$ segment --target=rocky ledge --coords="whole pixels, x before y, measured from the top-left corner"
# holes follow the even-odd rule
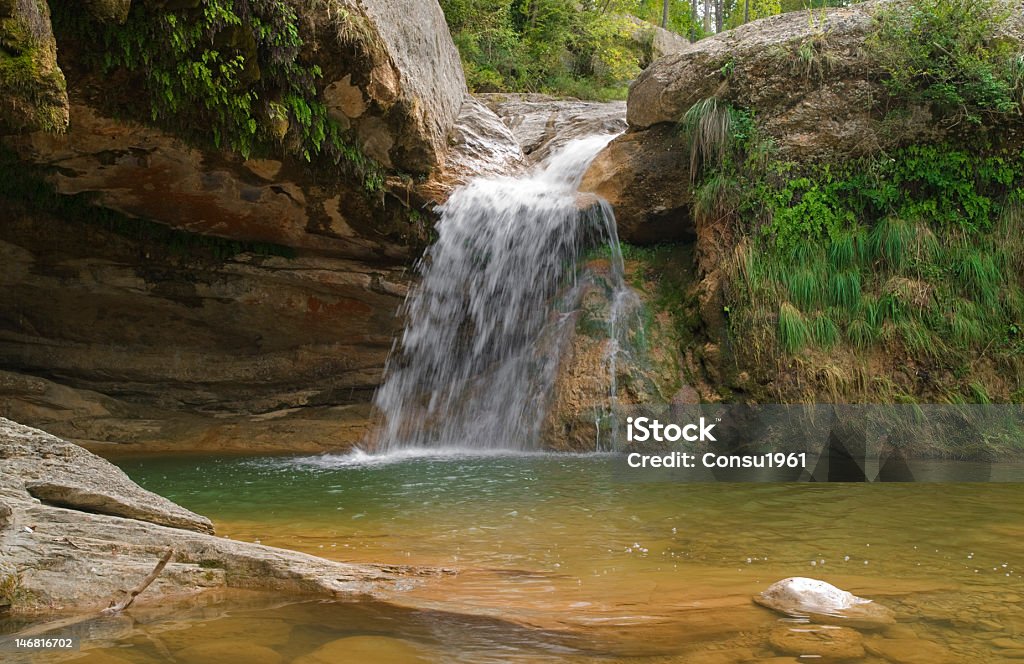
[[[242,543],[215,536],[210,521],[136,485],[115,466],[77,446],[45,433],[0,417],[0,612],[100,611],[146,577],[169,548],[175,551],[168,565],[139,599],[140,604],[216,588],[237,588],[313,594],[331,597],[350,594],[382,595],[403,581],[444,574],[442,570],[340,563],[262,545]]]

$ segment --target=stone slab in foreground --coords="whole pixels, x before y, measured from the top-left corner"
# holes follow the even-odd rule
[[[145,577],[168,548],[176,550],[171,562],[139,601],[154,601],[166,596],[224,587],[336,596],[362,594],[379,596],[406,587],[418,577],[438,576],[442,570],[340,563],[290,551],[213,536],[211,522],[137,486],[116,467],[85,450],[43,432],[0,418],[0,515],[0,578],[17,579],[9,610],[29,612],[55,610],[100,610],[123,589],[129,588]],[[48,504],[30,494],[29,485],[52,497],[53,487],[64,486],[70,489],[61,494],[69,508]],[[119,515],[93,513],[100,508],[120,511]]]

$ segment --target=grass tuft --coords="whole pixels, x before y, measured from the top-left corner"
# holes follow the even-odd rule
[[[824,314],[818,314],[813,320],[810,326],[811,336],[816,344],[820,348],[828,350],[836,346],[840,339],[840,333],[838,327],[831,317]]]
[[[690,179],[696,182],[704,171],[717,168],[723,163],[731,140],[731,117],[728,105],[714,97],[709,97],[694,103],[683,116],[681,122],[681,131],[689,143],[690,155]]]
[[[848,270],[841,272],[835,272],[830,276],[827,287],[827,300],[832,304],[850,311],[855,311],[860,302],[862,292],[860,272],[852,270]]]
[[[783,302],[780,307],[779,314],[779,341],[784,350],[791,354],[803,348],[807,343],[811,335],[807,322],[800,310],[788,302]]]

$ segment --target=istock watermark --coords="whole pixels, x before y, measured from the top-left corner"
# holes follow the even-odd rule
[[[604,441],[612,440],[615,476],[623,481],[739,482],[1024,482],[1024,405],[950,405],[946,404],[848,405],[823,404],[795,405],[662,404],[619,407],[605,421],[608,434],[602,433]]]

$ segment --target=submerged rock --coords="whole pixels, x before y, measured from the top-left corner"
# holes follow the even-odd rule
[[[773,648],[784,654],[812,658],[816,661],[829,661],[862,658],[865,653],[861,634],[855,630],[831,625],[803,625],[799,626],[785,625],[773,629],[769,636],[769,641]]]
[[[838,588],[824,581],[803,577],[791,577],[777,582],[752,599],[759,605],[793,617],[809,619],[813,622],[844,625],[863,628],[877,628],[896,622],[891,609]]]

